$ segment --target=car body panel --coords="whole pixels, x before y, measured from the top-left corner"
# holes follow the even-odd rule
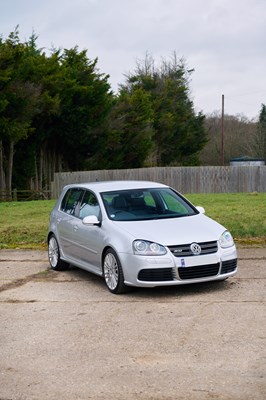
[[[221,225],[202,214],[196,214],[198,215],[180,218],[172,218],[144,221],[140,221],[136,224],[132,224],[132,222],[122,221],[115,222],[113,223],[119,225],[119,228],[132,235],[135,239],[140,238],[160,243],[165,246],[179,244],[183,243],[202,242],[215,240],[219,240],[219,238],[225,229]]]
[[[198,211],[191,203],[187,201],[194,211],[194,215],[175,218],[168,217],[160,219],[125,221],[115,221],[109,218],[101,193],[117,190],[143,189],[156,188],[160,189],[169,188],[165,185],[159,183],[142,181],[110,181],[108,182],[96,182],[84,184],[69,185],[64,188],[50,216],[49,235],[54,234],[59,244],[62,260],[98,275],[102,275],[102,262],[104,253],[107,248],[112,248],[116,253],[122,266],[125,284],[132,286],[152,287],[192,283],[223,279],[236,274],[237,270],[236,262],[237,256],[235,245],[222,249],[219,240],[226,228]],[[62,201],[70,188],[77,188],[90,191],[94,194],[100,208],[99,225],[86,224],[76,215],[70,215],[60,209]],[[217,242],[217,248],[216,253],[208,254],[192,255],[184,257],[175,256],[168,247],[203,242]],[[143,240],[157,243],[165,247],[166,253],[162,255],[154,255],[150,256],[134,254],[133,247],[134,240]],[[183,268],[189,268],[200,269],[209,266],[217,265],[217,274],[210,276],[205,276],[187,279],[180,278],[180,272],[184,272]],[[151,281],[138,279],[143,270],[161,271],[165,269],[171,273],[171,279]],[[224,263],[235,262],[235,268],[226,270],[221,275],[221,269]]]

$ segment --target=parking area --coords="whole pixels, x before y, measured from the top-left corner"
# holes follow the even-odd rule
[[[136,400],[201,400],[205,399],[234,400],[264,400],[266,396],[266,316],[265,312],[266,282],[266,249],[242,248],[239,252],[239,271],[237,276],[226,281],[155,289],[137,289],[125,295],[113,295],[106,288],[103,280],[86,272],[73,268],[65,272],[57,272],[49,270],[46,252],[0,250],[0,400],[72,400],[103,399]]]

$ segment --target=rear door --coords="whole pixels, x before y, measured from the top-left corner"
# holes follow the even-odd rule
[[[57,225],[58,237],[63,254],[68,258],[74,259],[75,255],[76,239],[75,227],[78,220],[79,202],[83,195],[84,191],[80,188],[70,188],[66,193],[63,199],[61,204],[60,211],[57,217]]]

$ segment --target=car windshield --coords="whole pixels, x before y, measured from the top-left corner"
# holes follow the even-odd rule
[[[175,218],[189,216],[197,214],[197,212],[195,208],[173,190],[169,188],[151,188],[147,189],[137,189],[113,191],[101,193],[102,198],[108,215],[111,220],[120,221],[126,221],[147,220],[169,218]]]

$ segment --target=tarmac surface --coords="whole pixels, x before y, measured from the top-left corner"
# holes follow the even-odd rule
[[[214,400],[266,400],[266,318],[265,314],[266,282],[266,248],[239,249],[238,275],[226,281],[164,288],[138,289],[124,295],[113,295],[106,288],[103,279],[73,267],[65,272],[56,272],[49,269],[46,252],[0,250],[0,400],[114,400]]]

